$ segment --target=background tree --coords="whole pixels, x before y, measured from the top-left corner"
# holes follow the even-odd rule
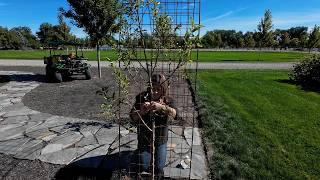
[[[7,28],[4,28],[0,26],[0,49],[10,49],[12,48],[11,45],[9,32]]]
[[[294,39],[294,43],[290,43],[293,45],[293,44],[297,46],[294,46],[296,47],[301,46],[299,47],[304,48],[306,46],[308,37],[308,27],[300,26],[302,27],[293,27],[289,29],[288,29],[287,33],[288,32],[292,40]],[[297,42],[297,40],[299,40],[298,45],[296,45]]]
[[[17,50],[22,48],[23,45],[20,37],[18,37],[18,33],[13,30],[9,30],[6,28],[0,27],[0,49],[13,49]]]
[[[266,10],[264,16],[261,20],[257,27],[258,28],[259,36],[260,48],[261,46],[265,47],[269,47],[272,46],[274,41],[272,29],[273,28],[272,19],[272,14],[270,10]]]
[[[108,34],[110,34],[111,27],[114,25],[115,20],[119,13],[119,9],[118,4],[116,0],[68,0],[70,6],[70,10],[65,10],[62,8],[60,8],[60,12],[68,18],[72,19],[73,23],[78,27],[84,29],[85,31],[95,43],[97,48],[97,57],[99,73],[99,77],[101,78],[100,55],[100,45],[102,39],[106,38]]]
[[[30,48],[35,49],[39,48],[40,44],[35,35],[33,35],[31,29],[28,27],[14,27],[16,28],[12,28],[11,31],[15,32],[21,40],[20,40],[23,44],[25,48]]]
[[[316,25],[315,26],[312,30],[309,36],[308,42],[307,43],[309,51],[310,53],[311,51],[311,49],[317,47],[319,45],[320,41],[320,27]]]
[[[57,32],[59,36],[59,39],[66,41],[69,41],[73,39],[73,38],[70,32],[71,32],[71,28],[68,26],[64,20],[64,18],[63,14],[59,13],[58,15],[58,19],[59,23],[57,26],[55,26]]]
[[[297,38],[293,38],[292,40],[291,38],[290,45],[289,46],[294,48],[298,48],[299,46],[299,44],[301,44],[300,40]],[[303,46],[300,47],[303,48]]]
[[[212,31],[208,31],[201,39],[201,41],[204,47],[209,48],[215,47],[214,46],[215,39],[214,36],[214,32]]]
[[[256,43],[253,37],[253,33],[249,32],[248,32],[244,35],[245,45],[247,48],[254,48],[256,44]]]
[[[50,41],[57,41],[58,39],[57,32],[55,32],[55,30],[52,24],[48,23],[42,23],[40,26],[38,33],[37,31],[36,33],[39,39],[41,44],[43,45],[47,45]]]
[[[280,45],[281,47],[286,49],[287,48],[289,47],[290,43],[291,39],[290,41],[290,36],[288,32],[284,32],[281,36]]]

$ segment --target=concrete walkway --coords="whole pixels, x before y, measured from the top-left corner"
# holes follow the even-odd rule
[[[137,146],[137,137],[136,130],[130,131],[117,125],[104,122],[58,116],[39,112],[31,109],[27,107],[21,102],[24,95],[40,85],[40,82],[32,81],[25,81],[23,77],[32,75],[32,73],[17,72],[11,71],[0,71],[0,75],[8,75],[11,79],[11,81],[0,87],[0,153],[11,155],[19,159],[38,160],[49,163],[55,164],[74,165],[82,167],[108,169],[106,170],[127,169],[132,164]],[[203,150],[200,133],[198,128],[174,126],[169,126],[169,139],[167,153],[167,160],[165,170],[165,176],[171,178],[188,178],[190,173],[192,179],[207,179],[208,169],[206,165],[205,154]],[[182,161],[186,160],[187,156],[191,157],[191,167],[181,168]],[[30,61],[31,63],[36,61]]]
[[[291,68],[296,63],[294,62],[282,62],[278,63],[274,62],[267,63],[269,62],[219,62],[207,63],[201,62],[203,63],[198,63],[198,69],[272,69],[287,70]],[[44,67],[44,65],[42,60],[0,60],[0,66],[25,66]],[[162,63],[158,65],[161,68],[168,68],[173,66],[174,65],[169,65],[169,63]],[[187,69],[196,69],[196,63],[191,63],[186,66]],[[102,62],[100,67],[109,67],[111,63],[107,62]],[[93,61],[89,61],[89,62],[93,67],[97,67],[97,62]],[[136,62],[133,62],[133,66],[138,67],[140,67],[140,64]]]

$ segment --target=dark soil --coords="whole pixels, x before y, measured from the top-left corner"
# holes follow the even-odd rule
[[[62,116],[79,118],[83,119],[102,120],[106,120],[102,115],[101,106],[104,102],[104,97],[96,93],[104,87],[114,87],[115,85],[112,77],[112,73],[108,70],[104,69],[103,72],[103,78],[99,79],[97,76],[97,71],[93,71],[93,80],[84,80],[82,76],[75,76],[69,81],[61,83],[44,83],[26,95],[23,99],[23,103],[30,108],[41,112],[53,114]]]
[[[44,68],[38,67],[0,67],[0,70],[15,71],[23,71],[36,73],[36,75],[19,77],[25,81],[37,81],[41,82],[41,85],[25,95],[23,99],[23,103],[30,108],[38,111],[55,115],[78,118],[85,119],[109,121],[113,122],[113,120],[102,115],[102,110],[101,105],[106,101],[103,96],[96,93],[104,88],[108,88],[110,91],[109,96],[113,91],[117,96],[118,92],[117,89],[118,85],[114,82],[111,70],[107,68],[102,68],[102,78],[98,79],[98,72],[97,68],[92,68],[92,80],[84,80],[84,76],[74,76],[69,81],[61,83],[47,83],[44,75],[45,71]],[[197,119],[192,117],[197,115],[192,113],[194,110],[194,105],[192,101],[192,97],[189,86],[185,80],[181,79],[181,75],[178,77],[172,78],[170,92],[170,96],[174,99],[178,114],[181,117],[179,121],[172,122],[173,125],[193,126],[197,126]],[[129,100],[133,103],[137,94],[145,90],[145,85],[146,84],[136,79],[141,79],[141,73],[137,73],[137,78],[131,81],[131,85],[129,90],[130,94]],[[121,106],[121,117],[128,120],[128,113],[130,112],[131,106]],[[121,121],[125,123],[128,121]]]
[[[37,160],[33,161],[16,159],[11,156],[2,154],[0,154],[0,179],[16,179],[45,180],[54,179],[55,176],[58,171],[64,166],[45,163],[42,162]]]

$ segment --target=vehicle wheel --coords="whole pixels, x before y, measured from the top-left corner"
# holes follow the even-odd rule
[[[59,83],[63,81],[62,76],[60,72],[56,72],[55,70],[54,75],[54,77],[57,82],[59,82]]]
[[[87,80],[90,80],[91,78],[91,72],[89,68],[87,69],[86,69],[84,73]]]
[[[65,81],[69,80],[70,76],[68,73],[61,73],[63,81]]]
[[[52,75],[53,71],[50,66],[47,65],[45,71],[46,69],[46,77],[47,81],[50,81],[48,82],[52,81],[52,77],[53,73]]]

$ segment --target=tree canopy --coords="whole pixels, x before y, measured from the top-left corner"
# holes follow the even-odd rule
[[[272,30],[273,26],[272,21],[272,14],[270,10],[266,10],[264,16],[261,20],[257,27],[259,33],[261,46],[265,46],[263,47],[269,46],[269,47],[273,45],[273,34]]]
[[[119,6],[117,0],[80,0],[82,1],[76,0],[68,0],[70,7],[69,11],[62,8],[59,10],[68,18],[70,18],[75,25],[80,28],[83,28],[86,33],[95,41],[99,41],[107,36],[110,32],[110,30],[114,23],[116,18],[119,13]]]
[[[309,37],[308,44],[309,51],[311,51],[311,49],[319,46],[320,44],[320,27],[315,25],[315,26],[312,30]]]

